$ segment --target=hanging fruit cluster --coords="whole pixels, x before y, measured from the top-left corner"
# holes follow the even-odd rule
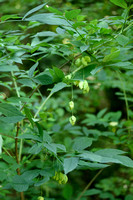
[[[53,176],[54,181],[55,180],[60,184],[66,184],[68,180],[68,179],[67,175],[66,175],[61,172],[55,172],[55,176]]]

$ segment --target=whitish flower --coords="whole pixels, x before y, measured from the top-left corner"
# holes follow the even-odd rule
[[[114,127],[115,126],[119,125],[118,124],[118,122],[110,122],[109,125]]]

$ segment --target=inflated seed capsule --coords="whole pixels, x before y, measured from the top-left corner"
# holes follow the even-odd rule
[[[40,196],[36,199],[39,200],[44,200],[44,197]]]
[[[81,90],[83,89],[84,83],[83,81],[80,81],[78,85]]]
[[[63,174],[63,179],[62,184],[66,184],[68,180],[68,179],[67,175]]]
[[[81,64],[81,59],[79,58],[75,61],[75,65],[78,67],[80,67],[82,63]]]
[[[72,124],[70,125],[75,125],[76,121],[76,117],[72,115],[69,119],[69,122]]]
[[[74,107],[74,102],[72,101],[70,101],[69,103],[69,107],[72,111]]]
[[[85,79],[83,82],[83,93],[88,93],[90,89],[87,81]]]
[[[81,61],[83,66],[86,67],[88,64],[86,60],[85,61],[85,57],[82,57]]]
[[[70,73],[69,75],[65,76],[66,79],[71,79],[72,77]]]
[[[88,56],[86,56],[84,57],[86,62],[88,63],[91,62],[91,58]]]

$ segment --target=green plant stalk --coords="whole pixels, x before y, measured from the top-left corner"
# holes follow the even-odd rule
[[[101,173],[104,169],[102,169],[99,171],[98,172],[87,185],[81,193],[79,197],[78,196],[77,200],[80,200],[86,191],[87,189],[88,191],[88,189],[92,184],[95,180]]]
[[[123,91],[125,102],[127,115],[127,120],[129,120],[129,107],[127,99],[127,97],[124,84],[119,72],[117,72],[119,79],[120,79]]]
[[[11,76],[12,74],[13,81],[15,88],[17,96],[20,98],[20,95],[16,81],[14,77],[14,74],[11,70]],[[19,154],[18,158],[20,162],[22,151],[23,145],[22,140],[21,138],[20,143]],[[21,106],[21,100],[20,102],[20,108]]]
[[[34,120],[35,119],[41,110],[43,108],[45,104],[49,99],[52,95],[54,93],[50,93],[47,97],[43,102],[37,111],[34,116]]]
[[[21,156],[22,150],[22,146],[23,148],[22,143],[22,138],[20,143],[19,154],[18,151],[18,137],[17,139],[19,132],[20,128],[20,124],[18,122],[17,124],[17,128],[15,142],[15,150],[16,158],[16,162],[19,164]],[[20,99],[20,95],[16,81],[14,77],[14,74],[11,70],[11,76],[12,74],[13,81],[17,95]],[[24,193],[22,192],[20,192],[20,199],[23,200],[24,200]],[[17,168],[17,174],[20,175],[20,168]],[[20,102],[20,108],[21,106],[21,100]]]
[[[14,77],[14,74],[12,70],[11,72],[11,76],[12,74],[13,81],[17,95],[20,99],[20,95],[16,81]]]

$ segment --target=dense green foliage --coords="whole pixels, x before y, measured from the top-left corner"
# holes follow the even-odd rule
[[[0,199],[5,200],[19,199],[46,200],[87,200],[92,199],[129,200],[133,200],[133,144],[132,137],[133,127],[132,123],[133,117],[132,105],[133,99],[133,86],[132,82],[133,76],[132,49],[133,39],[133,22],[131,14],[133,6],[130,0],[107,0],[100,2],[80,0],[75,2],[71,0],[64,3],[61,1],[46,3],[39,1],[36,6],[36,1],[19,1],[9,2],[7,7],[3,0],[1,7],[4,11],[1,17],[0,46],[0,160]],[[99,9],[99,13],[95,12]]]

